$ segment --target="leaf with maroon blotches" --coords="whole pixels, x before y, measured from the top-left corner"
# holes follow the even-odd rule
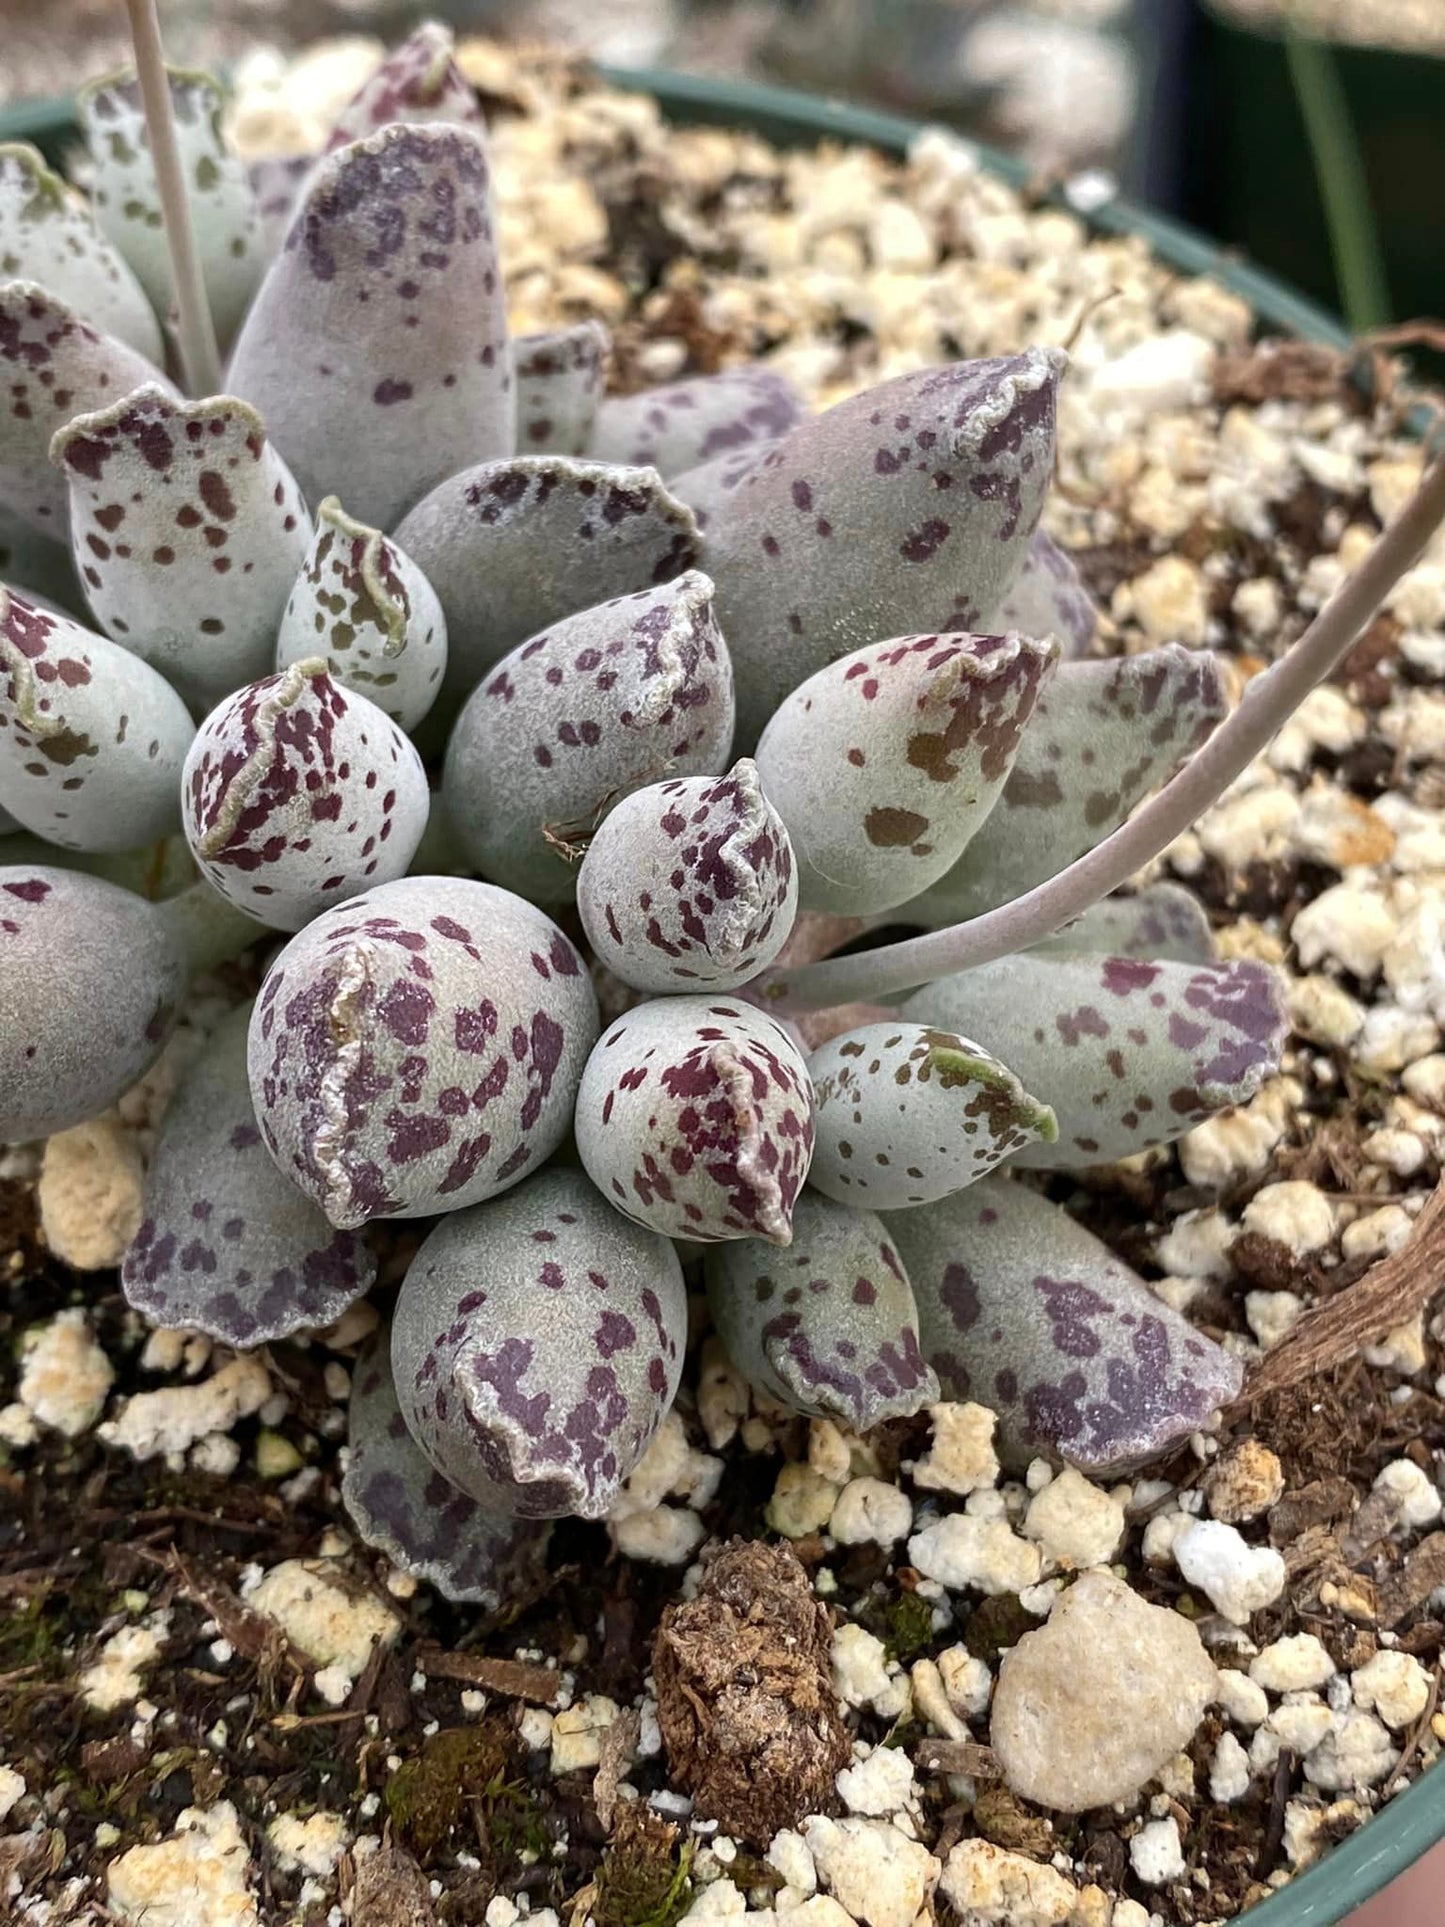
[[[413,1439],[401,1414],[392,1374],[390,1330],[383,1327],[356,1363],[348,1406],[348,1461],[342,1482],[341,1499],[364,1542],[382,1551],[400,1570],[434,1585],[449,1600],[481,1605],[488,1613],[542,1585],[551,1525],[487,1512],[434,1468]]]
[[[496,1195],[541,1166],[567,1134],[582,1068],[597,1033],[596,1000],[580,955],[554,923],[534,907],[488,883],[421,875],[380,886],[309,923],[284,949],[266,976],[250,1027],[251,1093],[266,1144],[281,1168],[341,1228],[353,1227],[375,1217],[418,1217],[458,1209]]]
[[[624,596],[565,619],[512,652],[478,685],[452,731],[442,786],[450,826],[466,854],[487,877],[541,903],[565,903],[576,891],[576,857],[607,813],[621,798],[667,773],[715,775],[725,768],[734,724],[731,664],[712,614],[712,585],[705,576],[693,571],[661,587]]]
[[[276,669],[319,656],[338,682],[374,703],[404,730],[414,731],[438,695],[447,660],[447,629],[438,599],[420,569],[392,539],[348,515],[334,495],[319,504],[314,537],[304,565],[283,612],[276,644]]]
[[[559,456],[521,456],[462,470],[436,488],[406,516],[395,538],[422,569],[439,597],[447,622],[449,663],[434,722],[449,723],[488,671],[506,655],[550,625],[605,600],[668,582],[693,565],[699,546],[695,519],[663,487],[654,471],[610,467]]]
[[[98,229],[93,213],[47,165],[38,150],[27,143],[0,143],[0,259],[23,270],[26,281],[39,284],[93,327],[118,340],[155,367],[165,360],[164,342],[156,314],[130,266]]]
[[[795,1203],[792,1245],[783,1253],[772,1243],[750,1238],[712,1247],[705,1258],[708,1301],[715,1328],[734,1366],[754,1385],[790,1409],[816,1417],[829,1417],[862,1434],[890,1419],[909,1417],[938,1399],[938,1383],[920,1348],[918,1312],[904,1267],[880,1219],[868,1211],[846,1208],[806,1188]]]
[[[574,1127],[581,1160],[602,1194],[630,1218],[665,1235],[702,1242],[758,1237],[782,1246],[790,1242],[792,1212],[812,1159],[813,1096],[803,1057],[778,1023],[751,1006],[724,998],[670,997],[637,1006],[610,1025],[588,1060],[579,1090]]]
[[[56,435],[51,453],[69,483],[73,553],[97,622],[108,635],[160,671],[202,713],[239,685],[268,673],[278,623],[310,541],[311,522],[297,485],[251,406],[227,396],[183,402],[151,384],[98,412],[78,416]]]
[[[426,19],[404,41],[390,51],[338,115],[327,141],[327,153],[396,123],[448,122],[482,130],[483,117],[478,97],[456,64],[454,36],[449,24]]]
[[[410,1265],[396,1306],[391,1355],[400,1407],[412,1435],[436,1469],[487,1509],[528,1518],[605,1516],[671,1406],[680,1376],[687,1333],[687,1301],[680,1262],[669,1240],[622,1217],[576,1170],[552,1169],[531,1179],[503,1197],[447,1218],[430,1233]]]
[[[762,782],[788,829],[799,860],[799,901],[804,909],[868,918],[906,903],[951,869],[999,798],[1037,702],[1055,668],[1056,644],[1006,636],[932,634],[899,638],[854,652],[820,670],[786,697],[766,727],[756,752]]]
[[[308,153],[263,156],[252,159],[246,167],[257,212],[262,252],[268,261],[276,255],[285,241],[304,184],[317,165],[316,155]]]
[[[970,1184],[1025,1146],[1049,1146],[1057,1135],[1057,1120],[1048,1105],[1034,1098],[1006,1065],[963,1035],[911,1022],[883,1022],[842,1033],[821,1046],[807,1061],[815,1093],[815,1148],[809,1183],[832,1199],[862,1209],[891,1211],[932,1202]]]
[[[429,788],[421,761],[409,738],[375,705],[336,682],[317,657],[245,686],[223,701],[203,722],[186,758],[182,779],[184,829],[197,865],[217,891],[237,908],[276,929],[293,931],[345,899],[406,873],[429,817]]]
[[[196,728],[181,697],[156,671],[131,652],[0,585],[0,802],[19,825],[64,848],[87,851],[127,850],[154,843],[179,826],[181,769]]]
[[[247,1078],[247,1035],[250,1010],[247,1006],[224,1019],[171,1098],[146,1179],[142,1221],[122,1261],[121,1284],[129,1303],[156,1326],[200,1330],[225,1344],[248,1348],[333,1323],[376,1282],[376,1259],[363,1233],[333,1228],[314,1204],[279,1171],[261,1142]]]
[[[577,878],[578,906],[584,928],[600,962],[627,984],[653,993],[737,989],[773,961],[792,930],[797,898],[796,867],[786,830],[764,794],[753,762],[743,758],[725,776],[677,778],[639,790],[617,803],[592,837]]]
[[[1062,956],[1103,955],[1204,964],[1216,961],[1214,933],[1202,905],[1189,888],[1165,880],[1129,895],[1117,894],[1099,901],[1057,934],[1030,947],[1030,955]]]
[[[1155,651],[1121,659],[1063,663],[1039,699],[1002,794],[988,820],[953,869],[908,909],[918,920],[938,924],[966,920],[1013,899],[1058,873],[1117,828],[1146,794],[1168,779],[1209,734],[1228,708],[1222,667],[1216,657],[1175,644]]]
[[[234,392],[255,404],[310,500],[338,492],[359,519],[386,530],[431,488],[465,464],[511,453],[515,429],[515,388],[496,244],[490,165],[481,136],[461,126],[397,124],[331,154],[308,185],[281,252],[266,273],[237,340],[227,377]]]
[[[1063,356],[1056,350],[1032,349],[1018,356],[954,364],[893,379],[798,425],[771,446],[711,511],[703,562],[718,584],[720,623],[738,653],[740,701],[738,748],[749,752],[782,699],[826,663],[888,635],[985,631],[997,611],[1032,536],[1053,472],[1056,392]]]
[[[602,401],[588,448],[593,460],[653,467],[666,479],[743,449],[756,450],[781,438],[804,417],[804,403],[791,383],[782,374],[762,366],[744,365]]]
[[[0,286],[0,374],[5,398],[0,404],[0,506],[40,534],[66,543],[70,524],[66,481],[50,462],[51,439],[77,412],[100,408],[116,397],[148,382],[171,394],[171,385],[144,357],[118,339],[101,333],[59,298],[32,281],[12,281]]]
[[[693,511],[699,529],[705,532],[727,497],[733,493],[758,462],[768,445],[744,448],[722,455],[669,481],[670,492]]]
[[[148,901],[99,878],[53,867],[8,865],[0,868],[0,1142],[15,1143],[51,1136],[104,1111],[151,1067],[170,1034],[185,986],[186,969],[165,921]]]
[[[977,1401],[998,1413],[997,1448],[1008,1464],[1018,1467],[1040,1453],[1061,1459],[1090,1475],[1113,1475],[1159,1456],[1207,1423],[1239,1390],[1243,1366],[1167,1306],[1068,1213],[1018,1182],[994,1175],[926,1210],[891,1214],[883,1221],[908,1270],[918,1308],[923,1351],[947,1399]]]
[[[612,341],[608,330],[598,321],[588,320],[566,327],[519,337],[514,342],[518,391],[517,447],[522,454],[554,453],[577,457],[586,450],[605,385],[605,369]]]
[[[226,94],[218,81],[206,73],[167,69],[172,121],[206,299],[222,350],[230,343],[265,268],[264,239],[246,166],[228,148],[221,126]],[[134,69],[87,84],[76,96],[76,110],[90,152],[92,204],[99,227],[131,266],[158,315],[167,316],[174,306],[175,292],[170,251],[150,147],[147,119]]]
[[[1058,1116],[1058,1142],[1031,1144],[1013,1154],[1012,1163],[1029,1168],[1074,1168],[1106,1163],[1181,1137],[1210,1114],[1248,1100],[1277,1069],[1288,1028],[1279,972],[1252,959],[1204,965],[1123,957],[1038,955],[1025,952],[935,982],[914,993],[901,1008],[914,1021],[965,1030],[987,1049],[1005,1053],[1012,1069]]]
[[[999,610],[999,624],[1033,637],[1057,636],[1067,658],[1079,658],[1088,654],[1097,629],[1098,613],[1070,556],[1041,526],[1035,530],[1020,571],[1008,591]]]

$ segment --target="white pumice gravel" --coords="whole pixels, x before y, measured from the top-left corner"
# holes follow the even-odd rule
[[[260,1412],[272,1394],[271,1380],[260,1357],[252,1353],[232,1358],[204,1382],[134,1394],[115,1418],[98,1428],[101,1439],[141,1460],[159,1456],[173,1457],[182,1454],[209,1434],[226,1434],[239,1420]]]
[[[1267,1691],[1279,1694],[1322,1687],[1336,1674],[1336,1665],[1317,1635],[1302,1633],[1281,1638],[1262,1649],[1250,1664],[1248,1676]]]
[[[1137,1878],[1146,1886],[1159,1886],[1182,1878],[1185,1868],[1180,1832],[1177,1820],[1171,1815],[1145,1823],[1129,1841],[1130,1863]]]
[[[1080,1570],[1107,1562],[1119,1547],[1125,1528],[1125,1507],[1117,1496],[1090,1482],[1074,1468],[1067,1467],[1031,1499],[1022,1526],[1023,1535],[1037,1543],[1044,1558],[1051,1566]]]
[[[874,1747],[850,1766],[841,1770],[836,1777],[838,1795],[849,1813],[866,1816],[891,1816],[916,1806],[917,1791],[912,1764],[907,1754],[899,1749],[881,1745]]]
[[[1252,1778],[1247,1750],[1233,1732],[1226,1730],[1216,1742],[1210,1765],[1209,1784],[1210,1798],[1222,1804],[1232,1804],[1242,1798],[1249,1789]]]
[[[908,1539],[909,1562],[922,1574],[953,1590],[975,1589],[986,1594],[1016,1593],[1037,1583],[1043,1573],[1040,1548],[1015,1534],[1005,1519],[972,1516],[966,1513],[952,1513],[934,1521]]]
[[[119,1918],[140,1927],[258,1927],[260,1917],[252,1889],[253,1869],[234,1805],[224,1799],[208,1809],[187,1808],[178,1815],[173,1835],[154,1844],[134,1846],[110,1864],[107,1875],[110,1904]]]
[[[1424,1714],[1430,1695],[1430,1675],[1415,1656],[1399,1651],[1380,1650],[1366,1663],[1352,1672],[1350,1679],[1354,1700],[1362,1709],[1376,1713],[1386,1726],[1397,1732],[1409,1727]]]
[[[1236,1528],[1216,1520],[1194,1520],[1173,1539],[1173,1559],[1186,1580],[1203,1591],[1217,1611],[1235,1624],[1243,1625],[1255,1613],[1279,1599],[1285,1588],[1286,1572],[1283,1556],[1274,1548],[1247,1544]]]
[[[800,1827],[814,1860],[820,1884],[862,1927],[911,1927],[933,1892],[941,1868],[925,1846],[908,1837],[888,1821],[850,1817],[837,1821],[813,1814]]]
[[[350,1580],[332,1560],[287,1559],[242,1584],[242,1596],[250,1609],[275,1621],[289,1640],[320,1668],[314,1678],[318,1693],[332,1705],[341,1705],[370,1658],[375,1644],[392,1645],[401,1626],[398,1616],[369,1590]]]
[[[1244,1728],[1254,1728],[1264,1721],[1269,1712],[1269,1702],[1264,1689],[1245,1672],[1232,1667],[1221,1667],[1218,1677],[1217,1701],[1231,1721]]]
[[[898,1486],[876,1478],[864,1477],[850,1480],[839,1494],[827,1524],[828,1531],[839,1544],[850,1545],[872,1543],[887,1547],[906,1537],[912,1528],[913,1508],[910,1499]]]
[[[1278,1456],[1258,1439],[1246,1437],[1216,1460],[1205,1481],[1206,1502],[1211,1516],[1227,1524],[1246,1523],[1269,1511],[1283,1495],[1285,1488],[1284,1472]]]
[[[1246,1207],[1243,1216],[1244,1229],[1280,1242],[1294,1257],[1305,1257],[1330,1245],[1335,1235],[1336,1221],[1334,1208],[1316,1185],[1301,1181],[1286,1181],[1261,1187]]]
[[[114,1368],[93,1334],[87,1314],[79,1308],[60,1311],[45,1327],[23,1338],[18,1388],[19,1402],[41,1426],[53,1429],[72,1439],[80,1436],[97,1422],[115,1377]]]
[[[1304,1759],[1303,1769],[1306,1780],[1326,1792],[1345,1792],[1376,1786],[1392,1770],[1399,1757],[1399,1749],[1385,1725],[1371,1713],[1354,1711],[1339,1716],[1330,1730]]]
[[[1400,1525],[1408,1530],[1419,1530],[1434,1524],[1442,1514],[1442,1494],[1425,1472],[1411,1460],[1402,1458],[1392,1461],[1381,1470],[1374,1482],[1374,1490],[1388,1495],[1395,1505]]]
[[[981,1839],[961,1840],[948,1854],[938,1888],[966,1922],[998,1923],[998,1927],[1063,1927],[1075,1917],[1080,1895],[1076,1885],[1052,1866]]]
[[[997,1419],[993,1412],[975,1403],[942,1403],[929,1409],[933,1429],[929,1453],[911,1468],[913,1483],[921,1488],[965,1495],[994,1486],[1001,1470],[992,1443]]]

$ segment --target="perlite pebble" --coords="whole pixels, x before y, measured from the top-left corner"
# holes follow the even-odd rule
[[[1124,1506],[1116,1496],[1091,1483],[1072,1467],[1067,1467],[1030,1500],[1022,1529],[1026,1537],[1037,1542],[1046,1560],[1064,1568],[1081,1569],[1105,1563],[1113,1556],[1123,1535],[1125,1524]]]
[[[790,1539],[798,1539],[822,1530],[828,1523],[839,1496],[839,1486],[820,1476],[807,1462],[793,1462],[781,1467],[766,1513],[767,1523],[771,1529]]]
[[[44,1236],[53,1254],[83,1272],[117,1267],[141,1223],[144,1172],[136,1140],[113,1115],[103,1115],[47,1139],[36,1194]]]
[[[911,1927],[933,1890],[939,1875],[939,1864],[927,1850],[886,1821],[851,1817],[838,1822],[814,1814],[803,1823],[802,1831],[813,1857],[821,1885],[863,1927]]]
[[[1134,1835],[1129,1844],[1130,1861],[1137,1878],[1145,1885],[1157,1886],[1182,1878],[1185,1868],[1178,1822],[1171,1815],[1148,1823]]]
[[[1304,1257],[1329,1245],[1335,1235],[1335,1212],[1332,1204],[1314,1184],[1295,1180],[1266,1185],[1260,1189],[1245,1208],[1243,1219],[1245,1229],[1283,1244],[1295,1257]]]
[[[1429,1700],[1430,1675],[1414,1656],[1400,1651],[1382,1650],[1350,1675],[1354,1700],[1363,1710],[1375,1712],[1387,1726],[1397,1731],[1410,1726],[1422,1715]]]
[[[266,1830],[268,1844],[276,1864],[282,1872],[300,1872],[319,1879],[329,1874],[349,1843],[349,1834],[345,1823],[339,1814],[317,1811],[303,1820],[296,1814],[281,1814],[270,1822]]]
[[[881,1713],[898,1712],[907,1701],[907,1681],[889,1673],[884,1642],[853,1622],[844,1622],[833,1633],[831,1657],[835,1686],[844,1703],[853,1707],[870,1706]]]
[[[23,1774],[8,1765],[0,1765],[0,1821],[6,1820],[28,1790]]]
[[[1250,1546],[1233,1526],[1215,1520],[1195,1521],[1177,1535],[1173,1545],[1174,1561],[1189,1584],[1199,1587],[1222,1615],[1236,1625],[1244,1625],[1253,1614],[1281,1597],[1287,1579],[1283,1557],[1275,1548]]]
[[[1322,1687],[1334,1676],[1336,1669],[1333,1659],[1317,1637],[1307,1632],[1278,1639],[1267,1646],[1251,1661],[1249,1677],[1267,1691],[1281,1694]]]
[[[947,1649],[937,1656],[936,1664],[948,1702],[953,1711],[965,1720],[980,1718],[987,1711],[993,1688],[993,1676],[984,1660],[968,1652],[966,1647],[958,1645]]]
[[[338,1705],[365,1668],[376,1642],[388,1647],[399,1633],[400,1619],[372,1593],[347,1582],[342,1572],[328,1561],[289,1559],[269,1569],[241,1588],[250,1610],[273,1620],[300,1651],[318,1664],[317,1686],[323,1697]]]
[[[90,1428],[98,1418],[114,1378],[114,1368],[93,1335],[84,1309],[61,1310],[52,1321],[24,1344],[18,1388],[19,1401],[42,1424],[74,1439]]]
[[[942,1403],[931,1406],[932,1438],[929,1453],[911,1468],[915,1485],[964,1495],[994,1486],[1001,1470],[991,1441],[997,1421],[993,1411],[975,1403]]]
[[[234,1358],[201,1384],[172,1387],[131,1396],[116,1419],[98,1427],[98,1435],[105,1443],[128,1450],[139,1460],[183,1453],[212,1433],[227,1434],[239,1420],[258,1413],[270,1397],[272,1388],[266,1368],[259,1355],[249,1354]]]
[[[836,1783],[839,1796],[850,1813],[866,1816],[889,1816],[916,1804],[917,1791],[912,1765],[907,1754],[899,1749],[886,1746],[877,1746],[837,1774]]]
[[[810,1895],[816,1891],[817,1879],[813,1856],[801,1834],[791,1829],[784,1829],[775,1834],[765,1856],[767,1862],[782,1878],[786,1885],[802,1895]]]
[[[134,1846],[107,1869],[110,1904],[120,1918],[147,1927],[256,1927],[259,1917],[251,1886],[251,1864],[235,1807],[223,1800],[209,1809],[186,1808],[178,1815],[174,1836],[154,1844]]]
[[[896,1485],[874,1478],[858,1478],[850,1481],[839,1495],[828,1523],[828,1529],[834,1539],[844,1545],[873,1543],[887,1547],[907,1536],[911,1529],[913,1512],[910,1500]]]
[[[1345,1228],[1341,1236],[1341,1248],[1344,1258],[1352,1260],[1372,1260],[1399,1250],[1407,1241],[1413,1229],[1414,1220],[1400,1206],[1391,1204],[1367,1213]]]
[[[1440,1516],[1442,1508],[1441,1494],[1425,1473],[1410,1460],[1401,1458],[1390,1462],[1377,1475],[1372,1489],[1388,1494],[1394,1502],[1401,1525],[1411,1529],[1420,1529],[1433,1524]]]
[[[552,1722],[550,1770],[554,1777],[597,1766],[600,1761],[604,1735],[618,1717],[619,1708],[614,1700],[602,1695],[589,1695],[580,1702],[557,1713]]]
[[[1037,1583],[1042,1575],[1042,1557],[1038,1547],[1015,1535],[1005,1520],[953,1513],[935,1521],[911,1537],[907,1545],[910,1563],[920,1572],[952,1590],[973,1588],[990,1595],[1016,1593]]]
[[[121,1627],[108,1638],[95,1660],[81,1672],[78,1684],[82,1698],[92,1710],[104,1713],[112,1712],[136,1699],[143,1689],[145,1672],[159,1659],[169,1632],[169,1613],[157,1612],[145,1624]]]
[[[1303,1762],[1304,1777],[1313,1785],[1325,1791],[1342,1792],[1377,1785],[1393,1769],[1400,1752],[1382,1722],[1367,1712],[1353,1711],[1338,1717],[1329,1731]]]
[[[1217,1741],[1211,1762],[1209,1782],[1210,1797],[1221,1804],[1230,1804],[1243,1797],[1249,1787],[1251,1776],[1247,1751],[1235,1735],[1227,1729]]]
[[[1281,1462],[1275,1453],[1254,1438],[1246,1438],[1216,1461],[1205,1481],[1206,1499],[1211,1515],[1224,1523],[1238,1524],[1255,1518],[1276,1504],[1283,1494],[1285,1482]]]
[[[945,1739],[962,1740],[969,1736],[965,1720],[954,1707],[946,1690],[939,1666],[932,1659],[917,1660],[911,1669],[910,1678],[914,1712]]]
[[[1304,1311],[1304,1300],[1297,1294],[1289,1290],[1272,1291],[1256,1290],[1245,1294],[1245,1319],[1263,1350],[1267,1351],[1282,1342]]]
[[[962,1840],[950,1852],[939,1884],[941,1892],[966,1922],[1000,1923],[1000,1927],[1061,1927],[1074,1916],[1079,1896],[1073,1883],[1051,1866],[981,1839]]]

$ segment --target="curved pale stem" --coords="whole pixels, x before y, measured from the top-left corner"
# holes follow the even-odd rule
[[[219,351],[203,278],[175,128],[170,88],[154,0],[126,0],[137,71],[172,268],[178,317],[177,337],[186,389],[194,398],[215,394],[220,388]]]
[[[1009,903],[965,923],[865,953],[814,963],[790,972],[770,972],[751,992],[770,1010],[786,1013],[857,1001],[872,1001],[1025,949],[1053,934],[1124,883],[1192,826],[1261,751],[1304,698],[1342,660],[1398,580],[1413,566],[1445,516],[1445,461],[1429,468],[1414,496],[1285,655],[1251,683],[1240,705],[1175,777],[1117,831],[1053,878]]]
[[[201,880],[156,906],[192,976],[203,974],[238,957],[263,937],[281,941],[280,933],[269,929],[228,903],[208,882]]]

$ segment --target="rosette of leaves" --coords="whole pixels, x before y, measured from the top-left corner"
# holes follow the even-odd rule
[[[1206,806],[1345,647],[1445,509],[1445,482],[1429,481],[1369,587],[1328,610],[1232,718],[1216,660],[1175,646],[1107,659],[1078,572],[1042,528],[1064,355],[1050,346],[903,375],[815,415],[766,364],[609,395],[609,338],[596,320],[512,339],[483,113],[440,26],[425,25],[346,107],[324,152],[241,169],[223,148],[215,84],[188,73],[112,77],[85,95],[90,206],[23,145],[0,158],[0,1138],[41,1138],[107,1108],[156,1062],[194,973],[254,945],[260,994],[224,1024],[177,1091],[122,1282],[141,1311],[248,1345],[326,1322],[371,1285],[394,1217],[433,1220],[402,1284],[393,1329],[357,1370],[346,1500],[365,1537],[457,1597],[495,1601],[540,1573],[550,1515],[605,1512],[675,1396],[686,1333],[682,1265],[702,1265],[714,1323],[739,1368],[771,1398],[863,1428],[949,1395],[993,1404],[1006,1448],[1109,1471],[1161,1452],[1233,1393],[1238,1365],[1159,1302],[1031,1177],[1158,1148],[1254,1090],[1278,1063],[1285,1027],[1271,972],[1214,956],[1206,917],[1178,885],[1111,895]],[[616,1017],[600,1036],[594,970]]]

